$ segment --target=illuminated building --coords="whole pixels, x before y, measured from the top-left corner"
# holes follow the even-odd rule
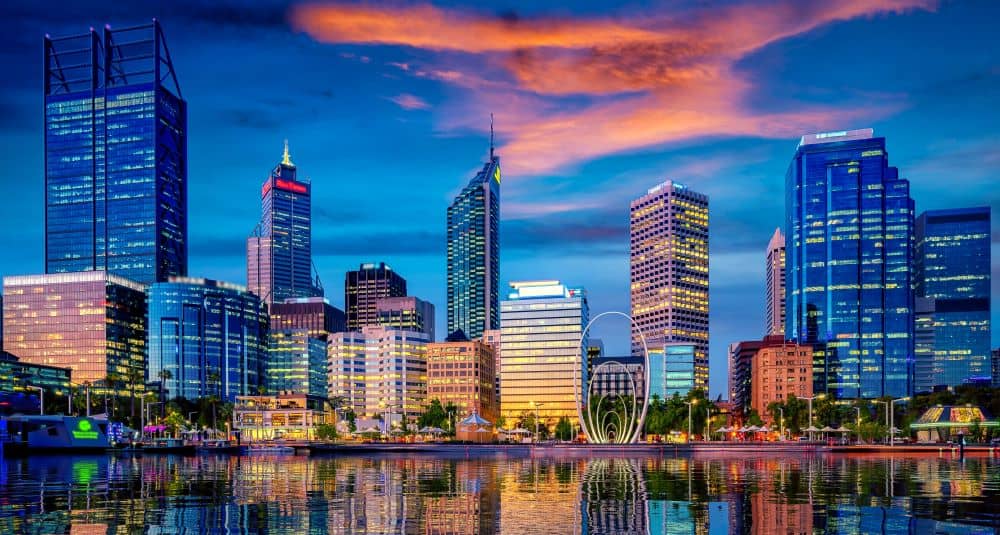
[[[684,398],[692,390],[698,387],[698,348],[697,344],[679,343],[666,344],[661,348],[650,349],[650,397],[656,395],[663,399],[667,399],[677,395]]]
[[[318,280],[312,277],[313,270],[311,252],[311,184],[309,180],[301,181],[297,178],[297,168],[291,161],[286,140],[282,161],[273,169],[261,188],[262,217],[247,243],[247,277],[249,290],[269,304],[283,301],[290,298],[303,298],[321,296],[323,292]]]
[[[492,347],[495,358],[495,363],[494,368],[496,377],[495,382],[496,399],[499,407],[501,396],[500,380],[501,358],[501,331],[498,329],[485,330],[482,339],[484,342]]]
[[[535,416],[536,408],[540,422],[553,428],[561,417],[566,417],[576,426],[578,419],[576,399],[583,399],[583,385],[587,384],[587,364],[582,361],[581,348],[587,346],[587,339],[581,345],[580,336],[589,319],[589,310],[585,291],[581,288],[570,288],[557,281],[534,281],[510,282],[511,290],[507,300],[501,302],[501,412],[509,426],[527,415]],[[574,391],[574,373],[577,378],[577,387]]]
[[[360,265],[359,270],[347,272],[345,282],[345,297],[346,329],[352,331],[359,331],[366,326],[378,326],[378,317],[376,305],[380,299],[391,297],[402,297],[407,295],[406,280],[384,263],[367,263]]]
[[[104,29],[74,36],[44,39],[45,212],[45,272],[50,274],[102,270],[145,284],[187,274],[188,235],[187,208],[187,111],[159,22],[150,24],[119,30]]]
[[[989,380],[991,374],[990,329],[991,239],[990,207],[926,211],[916,221],[915,285],[918,308],[916,320],[916,355],[914,385],[916,392],[929,392],[936,386],[955,386],[978,380]]]
[[[141,394],[144,389],[146,362],[146,298],[144,285],[104,271],[4,277],[4,347],[23,362],[71,369],[74,381],[79,384],[92,383],[101,392],[111,389],[120,394]]]
[[[427,400],[439,399],[443,406],[453,402],[458,408],[458,420],[474,412],[490,422],[495,424],[499,411],[495,393],[496,362],[493,348],[481,340],[463,341],[450,341],[428,344],[426,348],[427,374]]]
[[[765,335],[783,335],[785,320],[785,237],[779,227],[772,236],[767,247],[765,272],[766,294],[765,323]]]
[[[648,190],[646,194],[632,201],[630,205],[630,228],[631,314],[650,347],[676,342],[695,344],[695,387],[708,390],[709,298],[709,266],[708,197],[669,180]],[[643,350],[638,330],[632,326],[632,352],[637,355]]]
[[[269,349],[266,364],[266,393],[286,393],[305,394],[318,397],[326,397],[328,393],[327,374],[327,342],[313,337],[307,329],[289,329],[283,330],[271,331]]]
[[[791,393],[800,400],[813,396],[812,370],[813,354],[812,345],[799,345],[792,343],[779,343],[775,341],[763,345],[751,359],[751,406],[765,422],[774,423],[766,407],[773,402],[784,402]]]
[[[17,413],[33,414],[38,412],[39,395],[37,388],[44,388],[46,400],[50,400],[58,396],[65,396],[70,387],[71,375],[70,369],[22,362],[16,356],[0,350],[0,413],[6,414]],[[45,405],[52,405],[48,401]]]
[[[729,381],[730,395],[729,399],[738,418],[742,418],[748,415],[751,410],[751,390],[753,357],[765,343],[764,341],[743,341],[729,345]],[[783,343],[785,338],[778,336],[776,341]]]
[[[491,138],[490,159],[453,201],[447,212],[447,334],[461,330],[469,339],[481,338],[486,330],[499,329],[499,235],[501,171],[499,157],[493,153],[491,125]]]
[[[326,424],[335,424],[335,415],[326,410],[326,398],[299,393],[290,394],[247,396],[238,396],[233,407],[234,429],[241,434],[241,441],[250,442],[281,439],[290,440],[316,440],[316,427]]]
[[[323,297],[309,297],[305,298],[291,298],[270,305],[270,325],[273,330],[302,329],[307,329],[312,337],[323,340],[327,340],[329,334],[344,331],[346,323],[344,312],[333,306]]]
[[[590,367],[589,377],[591,378],[592,392],[597,395],[626,397],[637,396],[641,398],[645,391],[645,373],[644,358],[636,356],[599,356],[588,359]]]
[[[354,331],[331,333],[328,338],[327,350],[328,394],[329,399],[341,398],[345,406],[358,415],[364,414],[365,406],[364,388],[365,384],[365,370],[366,338],[362,333]]]
[[[888,162],[884,138],[875,138],[871,129],[803,135],[786,175],[786,338],[800,344],[814,344],[814,389],[841,398],[903,397],[912,393],[914,308],[911,273],[913,257],[913,202],[909,194],[909,185]]]
[[[1000,386],[1000,349],[992,349],[992,368],[993,386],[996,387]]]
[[[263,367],[266,360],[268,338],[268,314],[263,302],[243,286],[214,280],[178,277],[150,286],[148,293],[149,313],[147,382],[159,383],[165,399],[180,397],[190,400],[213,395],[224,401],[231,402],[239,395],[258,394],[263,381]]]
[[[430,341],[435,341],[435,306],[431,303],[409,295],[402,297],[390,297],[378,299],[375,304],[377,320],[377,325],[392,329],[425,332],[428,336]]]

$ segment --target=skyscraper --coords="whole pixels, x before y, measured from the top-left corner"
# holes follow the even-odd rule
[[[367,263],[361,265],[357,271],[348,271],[345,280],[345,297],[346,329],[352,331],[359,331],[366,326],[378,326],[377,302],[381,299],[392,297],[402,297],[407,295],[406,280],[385,263]]]
[[[495,389],[496,371],[494,367],[496,361],[493,348],[481,340],[449,341],[428,344],[426,348],[427,372],[427,400],[437,399],[445,406],[451,403],[458,407],[457,421],[475,412],[492,423],[496,422],[499,410]]]
[[[684,342],[695,344],[695,388],[708,389],[709,302],[709,268],[708,197],[668,180],[648,190],[647,194],[632,201],[630,207],[631,315],[641,330],[650,349],[667,343]],[[639,331],[632,326],[632,353],[639,354],[642,349]]]
[[[490,159],[453,201],[447,212],[447,334],[460,330],[470,339],[481,338],[487,329],[499,329],[499,235],[501,171],[499,157],[494,154],[491,132]]]
[[[377,324],[386,328],[425,332],[433,343],[435,339],[435,308],[433,304],[412,296],[403,297],[390,297],[382,298],[376,301],[376,308]]]
[[[780,228],[777,228],[771,238],[767,247],[765,272],[766,290],[765,335],[784,335],[785,312],[785,237]]]
[[[311,237],[311,184],[309,180],[301,181],[297,179],[297,169],[291,160],[286,140],[282,161],[274,168],[261,188],[262,218],[247,242],[248,288],[269,304],[283,301],[290,298],[304,298],[322,296],[322,289],[312,276]]]
[[[113,31],[108,25],[100,34],[92,29],[88,34],[44,39],[45,173],[45,273],[109,271],[145,285],[187,273],[188,234],[187,209],[187,110],[159,22],[154,20],[151,24]]]
[[[328,338],[327,352],[328,394],[329,399],[342,398],[344,406],[348,408],[357,415],[363,415],[365,410],[365,361],[367,348],[365,335],[360,332],[351,331],[331,333]]]
[[[587,347],[587,339],[581,345],[580,336],[589,319],[589,310],[585,291],[581,288],[570,288],[556,280],[511,282],[508,298],[501,303],[501,412],[510,427],[526,415],[538,413],[540,424],[554,427],[560,418],[565,417],[575,424],[578,420],[576,399],[584,397],[583,386],[587,384],[587,363],[583,361],[583,348]],[[574,374],[576,374],[578,390],[574,391]]]
[[[190,278],[173,278],[169,281],[155,284],[148,289],[149,317],[147,382],[161,383],[160,391],[168,399],[183,397],[189,400],[210,396],[229,402],[235,401],[236,396],[261,393],[268,343],[268,313],[261,299],[242,286],[214,280]]]
[[[323,397],[328,395],[327,342],[313,337],[308,329],[287,329],[271,331],[269,348],[266,366],[266,389],[269,394],[285,394],[292,393]]]
[[[909,194],[909,185],[888,162],[884,138],[875,138],[871,129],[804,135],[786,173],[786,339],[814,346],[814,390],[842,398],[904,397],[912,392],[914,325],[911,269],[913,257],[913,202]]]
[[[925,211],[916,221],[915,285],[917,299],[921,302],[916,332],[918,346],[915,368],[915,391],[920,392],[929,391],[936,385],[956,386],[971,380],[989,378],[991,374],[990,316],[991,242],[990,207]]]
[[[309,297],[307,298],[290,298],[278,303],[273,303],[270,307],[270,321],[272,330],[307,329],[312,337],[322,340],[327,340],[330,333],[345,331],[346,321],[344,312],[333,306],[323,297]]]

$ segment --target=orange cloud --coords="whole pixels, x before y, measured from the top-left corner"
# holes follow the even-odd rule
[[[426,101],[412,94],[403,93],[390,98],[390,100],[402,108],[408,110],[428,109],[430,106]]]
[[[379,44],[472,54],[475,61],[464,62],[453,53],[445,55],[446,65],[412,69],[413,75],[435,79],[466,91],[468,101],[445,106],[442,122],[449,128],[484,128],[486,121],[469,122],[494,110],[505,144],[500,148],[508,178],[556,172],[594,158],[703,137],[722,136],[795,137],[809,131],[852,126],[898,109],[899,102],[846,111],[830,107],[807,106],[778,111],[759,111],[746,104],[754,86],[733,68],[737,61],[773,42],[803,33],[832,22],[936,7],[936,0],[843,0],[812,3],[798,0],[775,0],[766,4],[739,4],[717,9],[696,9],[677,14],[655,13],[640,17],[600,18],[532,18],[498,17],[425,5],[399,8],[331,4],[305,4],[292,9],[292,23],[318,40],[333,43]]]

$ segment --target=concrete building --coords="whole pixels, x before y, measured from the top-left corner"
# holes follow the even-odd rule
[[[813,397],[812,366],[813,352],[811,346],[784,343],[764,346],[752,357],[751,406],[765,422],[771,423],[771,416],[766,409],[771,402],[783,402],[791,393],[800,399]]]
[[[631,313],[650,347],[677,342],[695,344],[695,387],[708,390],[709,310],[709,232],[708,197],[669,180],[648,190],[646,194],[632,201],[630,205],[630,231]],[[642,347],[638,329],[632,327],[632,351],[637,355]]]
[[[299,441],[316,439],[316,428],[321,425],[332,425],[336,424],[334,413],[327,410],[325,398],[301,394],[279,394],[275,395],[237,396],[233,411],[234,431],[240,433],[241,443],[277,440]]]
[[[765,301],[766,305],[765,312],[765,335],[784,335],[786,298],[785,293],[785,237],[780,228],[777,228],[772,236],[767,246],[765,266],[765,276],[766,292]]]
[[[576,400],[578,396],[582,399],[582,388],[587,382],[587,367],[580,352],[587,342],[580,343],[581,332],[589,320],[589,311],[586,295],[582,288],[572,288],[553,280],[510,282],[511,292],[501,304],[501,412],[509,425],[526,415],[538,413],[539,420],[553,428],[561,417],[567,417],[575,426],[578,422]],[[577,390],[574,390],[574,373],[577,378]]]
[[[730,345],[729,362],[729,381],[730,395],[729,400],[733,408],[734,416],[740,421],[751,412],[751,398],[752,370],[753,358],[770,337],[762,341],[756,340],[739,342]],[[779,342],[784,342],[783,337],[778,336]]]
[[[327,348],[328,380],[328,398],[333,399],[338,398],[343,400],[345,406],[358,415],[363,415],[365,411],[365,373],[366,339],[363,333],[353,331],[333,333],[329,335]]]
[[[345,280],[345,299],[346,329],[352,331],[360,331],[364,326],[378,326],[377,302],[381,299],[392,297],[402,297],[407,295],[406,280],[385,263],[367,263],[360,265],[359,269],[347,272]]]
[[[427,400],[439,399],[443,406],[453,402],[458,408],[457,419],[461,419],[475,412],[490,422],[495,424],[500,411],[495,392],[496,374],[495,366],[496,360],[492,347],[481,340],[471,341],[451,341],[428,344],[426,349],[427,371]]]
[[[591,392],[601,396],[638,397],[640,401],[645,391],[645,373],[644,358],[637,356],[600,356],[590,360],[590,368]]]
[[[389,297],[378,299],[375,304],[377,321],[377,325],[391,329],[423,332],[427,334],[430,341],[435,341],[435,308],[433,304],[412,296],[405,296],[401,297]]]
[[[306,298],[290,298],[283,301],[274,303],[269,307],[270,313],[270,325],[272,330],[307,329],[312,337],[323,340],[327,339],[330,333],[343,332],[346,328],[345,312],[333,306],[323,297],[308,297]]]

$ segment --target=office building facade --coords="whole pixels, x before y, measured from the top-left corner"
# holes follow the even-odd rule
[[[376,310],[377,325],[392,329],[425,332],[428,336],[430,341],[435,341],[435,308],[433,304],[412,296],[390,297],[378,299],[375,306]]]
[[[324,294],[317,280],[312,277],[313,269],[311,253],[311,183],[308,179],[298,180],[297,169],[290,157],[286,140],[282,161],[272,170],[261,189],[262,217],[247,243],[247,277],[249,290],[268,303],[282,302],[287,299],[316,297]]]
[[[269,347],[266,363],[266,392],[273,395],[280,394],[302,394],[324,398],[328,395],[327,342],[314,337],[308,329],[286,329],[271,331]]]
[[[693,390],[700,387],[698,381],[698,344],[672,343],[660,348],[650,349],[650,396],[656,395],[662,399],[668,399],[676,395],[684,398]]]
[[[94,392],[111,392],[121,395],[142,395],[145,383],[147,323],[146,286],[105,271],[86,272],[4,277],[4,348],[24,363],[69,368],[76,383],[94,385]]]
[[[0,414],[27,413],[39,412],[40,398],[38,388],[43,388],[47,406],[52,407],[51,401],[67,395],[70,389],[71,369],[22,362],[16,356],[0,350]]]
[[[780,228],[775,230],[767,246],[765,266],[766,305],[765,312],[765,335],[784,335],[786,298],[785,300],[785,237]]]
[[[386,421],[392,421],[402,415],[412,423],[425,411],[427,399],[427,370],[426,349],[429,339],[426,333],[388,329],[381,327],[365,327],[362,331],[366,341],[364,390],[365,404],[364,415],[369,418],[384,417]]]
[[[152,24],[119,30],[104,29],[77,36],[44,38],[45,218],[45,272],[51,274],[100,270],[110,272],[145,285],[187,274],[188,252],[187,190],[187,113],[160,24],[154,20]]]
[[[797,343],[814,345],[814,389],[839,398],[903,397],[913,392],[914,306],[912,287],[914,204],[909,195],[909,182],[899,177],[898,169],[889,166],[884,139],[875,137],[870,129],[804,135],[786,173],[786,338]]]
[[[470,339],[480,338],[486,330],[500,329],[499,294],[499,255],[500,186],[501,180],[500,162],[491,146],[490,159],[453,201],[447,212],[447,334],[460,330]]]
[[[491,346],[495,357],[495,363],[494,367],[495,373],[495,389],[497,402],[499,407],[501,396],[500,380],[501,358],[501,333],[500,329],[485,330],[482,338],[483,342]]]
[[[366,338],[361,332],[349,331],[329,334],[327,348],[328,380],[328,397],[332,400],[337,400],[343,407],[348,408],[357,415],[363,415],[365,411]]]
[[[226,402],[233,402],[237,396],[261,393],[268,343],[268,312],[262,300],[240,285],[207,279],[178,277],[166,282],[153,284],[148,291],[149,317],[147,382],[156,384],[159,393],[166,399],[181,397],[190,400],[211,396]]]
[[[346,320],[345,313],[332,305],[323,297],[308,297],[306,298],[290,298],[283,301],[274,303],[269,307],[271,330],[307,329],[312,337],[327,341],[329,334],[344,331],[346,327]]]
[[[792,343],[770,343],[760,348],[752,358],[751,371],[751,406],[765,422],[775,424],[767,408],[773,402],[785,403],[790,394],[801,399],[813,397],[812,374],[813,351],[811,345],[799,345]]]
[[[708,389],[709,303],[709,267],[708,198],[678,183],[667,181],[648,190],[646,194],[630,203],[630,229],[631,315],[639,327],[632,326],[632,352],[638,355],[642,348],[639,332],[643,334],[649,347],[672,343],[695,343],[696,388]]]
[[[589,359],[590,369],[591,393],[606,397],[616,396],[625,398],[638,397],[640,404],[645,392],[645,366],[643,357],[633,356],[598,356]]]
[[[584,399],[583,388],[588,380],[583,348],[587,347],[589,341],[580,339],[583,330],[589,320],[589,309],[585,291],[581,288],[569,287],[557,281],[523,281],[510,283],[511,290],[507,299],[501,303],[501,413],[509,424],[537,411],[540,422],[553,428],[560,418],[567,417],[574,425],[578,423],[576,399]],[[577,378],[574,390],[574,374]]]
[[[406,280],[384,263],[367,263],[360,265],[359,270],[347,272],[345,282],[345,299],[346,329],[353,331],[360,331],[364,326],[378,326],[377,302],[381,299],[392,297],[402,297],[407,295]]]
[[[453,341],[428,344],[426,349],[427,371],[427,401],[438,399],[445,406],[452,403],[458,407],[456,422],[474,413],[494,424],[500,412],[495,392],[495,356],[492,347],[481,340]]]
[[[991,380],[991,302],[991,216],[989,206],[971,208],[925,211],[916,221],[915,285],[918,304],[915,332],[916,339],[915,392],[929,392],[936,386],[957,386],[967,382]]]
[[[752,370],[753,358],[766,342],[751,340],[731,344],[729,355],[729,374],[730,402],[736,417],[741,421],[749,414],[752,408],[751,404]],[[781,343],[785,340],[779,336]]]

